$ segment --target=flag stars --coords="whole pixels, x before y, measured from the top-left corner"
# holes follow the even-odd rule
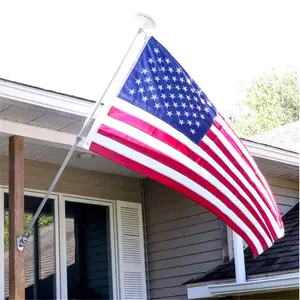
[[[173,87],[169,84],[167,85],[167,89],[170,91],[172,88]]]
[[[187,92],[187,87],[185,85],[182,89],[186,92]]]
[[[136,79],[135,83],[139,85],[139,83],[140,85],[142,81],[140,80],[142,79]]]
[[[173,72],[173,68],[171,67],[169,67],[168,70],[172,75]]]
[[[186,117],[189,117],[190,113],[189,115],[189,112],[185,111],[184,114]]]
[[[199,116],[203,119],[205,119],[205,116],[202,114]]]
[[[139,88],[138,92],[140,93],[144,93],[145,91],[144,87],[140,87],[142,88]]]
[[[155,94],[154,93],[151,97],[151,99],[155,101],[157,99],[158,99],[157,95]]]
[[[155,76],[155,81],[158,82],[160,81],[160,77],[159,76]]]
[[[161,94],[161,97],[164,101],[166,98],[166,94]]]
[[[156,89],[152,86],[149,86],[148,89],[148,91],[152,92]]]
[[[157,68],[155,67],[154,67],[150,70],[155,74],[157,72]]]
[[[179,118],[181,116],[181,112],[180,111],[176,111],[176,114]]]
[[[167,71],[165,70],[167,69],[163,66],[159,69],[163,72]]]
[[[180,83],[184,83],[184,78],[182,77],[181,76],[179,80],[182,82]]]
[[[155,103],[154,107],[157,109],[159,109],[161,107],[160,103]]]
[[[193,104],[189,104],[190,108],[193,109],[194,109],[194,105]]]
[[[146,102],[148,99],[148,97],[147,96],[143,96],[142,99],[142,101]]]
[[[175,88],[179,91],[180,90],[180,86],[178,85],[176,85]]]
[[[163,86],[161,85],[159,85],[158,88],[161,92],[163,90]]]
[[[165,60],[167,64],[170,64],[171,62],[169,58],[166,58]]]
[[[182,70],[179,66],[177,69],[176,67],[176,71],[179,75],[182,71]]]
[[[130,89],[129,92],[130,95],[134,95],[135,94],[135,90],[134,89]]]
[[[206,113],[209,113],[209,108],[207,107],[205,107],[204,110]]]
[[[164,106],[167,108],[171,107],[169,106],[171,105],[167,102],[164,102]]]
[[[193,113],[192,115],[195,119],[196,118],[198,117],[197,114],[197,113]]]
[[[190,86],[191,82],[189,78],[187,78],[186,81]]]
[[[176,109],[178,106],[179,105],[175,102],[173,102],[173,105]]]
[[[202,110],[201,106],[199,105],[198,104],[196,108],[200,111]]]
[[[147,68],[142,68],[142,69],[141,73],[145,75],[149,72]]]
[[[184,98],[182,94],[179,94],[178,97],[182,100]]]
[[[155,55],[156,54],[158,54],[160,52],[158,48],[154,48]]]
[[[190,132],[194,135],[196,133],[195,129],[192,129],[191,127]]]
[[[161,57],[158,57],[157,61],[161,64],[163,61]]]
[[[180,105],[185,109],[187,105],[186,106],[186,102],[185,104],[184,102]]]
[[[154,62],[154,59],[152,58],[148,58],[148,62],[151,64],[155,63]]]
[[[179,118],[179,123],[180,125],[184,125],[184,121],[180,119]]]
[[[165,79],[166,83],[169,79],[169,76],[167,75],[166,74],[163,78],[164,81]]]
[[[170,94],[170,98],[173,100],[175,97],[175,95],[174,94]]]
[[[195,125],[199,128],[201,125],[202,124],[198,121],[195,121]]]
[[[174,76],[172,76],[172,79],[175,83],[177,80],[178,79]]]
[[[167,111],[167,114],[170,118],[173,114],[172,111]]]
[[[188,120],[187,123],[190,127],[191,126],[193,125],[193,122],[190,120]]]
[[[145,82],[150,83],[152,81],[151,77],[147,77],[145,80]]]

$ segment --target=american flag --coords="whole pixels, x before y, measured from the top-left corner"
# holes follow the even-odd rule
[[[276,240],[284,235],[283,225],[275,199],[266,181],[248,151],[207,96],[176,60],[155,38],[150,37],[117,97],[104,105],[98,119],[87,138],[89,150],[103,156],[176,190],[213,212],[246,241],[255,257],[271,246]]]

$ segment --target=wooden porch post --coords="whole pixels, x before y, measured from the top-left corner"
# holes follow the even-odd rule
[[[25,299],[24,267],[24,257],[23,252],[18,251],[17,247],[16,238],[24,233],[24,138],[19,136],[12,136],[9,140],[9,298],[14,300]]]

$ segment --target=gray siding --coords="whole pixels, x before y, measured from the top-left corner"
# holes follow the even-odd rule
[[[181,195],[147,178],[144,185],[145,193],[145,218],[147,238],[148,264],[148,279],[150,294],[150,299],[187,299],[186,288],[181,284],[186,281],[203,274],[207,271],[222,263],[224,253],[222,251],[221,221],[206,209]],[[282,215],[295,204],[299,199],[299,182],[267,177],[267,180],[277,200]]]
[[[139,179],[132,178],[111,174],[107,174],[75,168],[66,168],[55,189],[56,192],[91,197],[126,201],[137,202],[141,203],[141,187]],[[31,160],[25,160],[25,188],[47,191],[60,166],[54,164],[39,162]],[[8,157],[6,156],[0,155],[0,184],[8,185]]]
[[[186,281],[205,272],[221,263],[222,261],[222,248],[220,234],[220,222],[217,217],[201,206],[179,194],[147,178],[144,185],[145,193],[146,227],[147,235],[149,277],[150,299],[187,299],[186,288],[182,284]]]

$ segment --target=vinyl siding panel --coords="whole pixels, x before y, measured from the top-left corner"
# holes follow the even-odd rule
[[[220,235],[220,222],[217,217],[201,206],[174,191],[159,184],[147,178],[144,183],[145,195],[145,202],[147,234],[148,268],[150,299],[187,299],[186,288],[182,284],[186,281],[216,266],[222,262],[222,251]]]
[[[62,193],[113,200],[120,200],[141,203],[141,187],[139,179],[126,177],[112,174],[108,174],[80,169],[72,168],[67,168],[58,182],[54,191]],[[42,190],[47,191],[59,168],[59,166],[54,164],[39,162],[31,160],[25,160],[25,188],[30,189]],[[0,184],[8,185],[8,156],[0,156]]]

